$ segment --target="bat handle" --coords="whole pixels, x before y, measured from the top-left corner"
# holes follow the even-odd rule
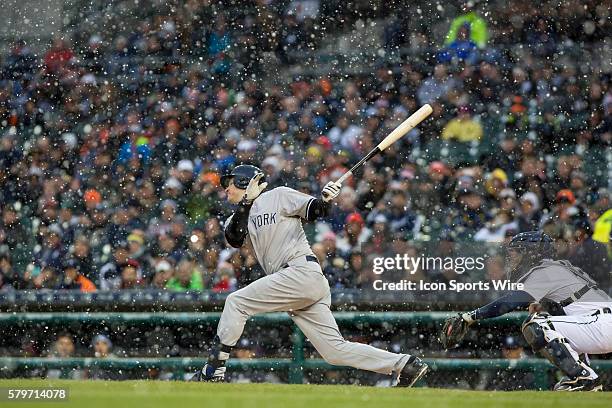
[[[352,171],[349,170],[340,177],[336,182],[336,183],[341,184],[349,177],[352,175]]]

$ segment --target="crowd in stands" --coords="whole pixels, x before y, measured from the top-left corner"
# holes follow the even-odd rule
[[[59,37],[42,57],[33,54],[26,43],[18,41],[0,61],[0,289],[76,289],[84,291],[150,288],[178,291],[233,291],[263,274],[250,248],[234,250],[224,243],[223,222],[232,211],[219,184],[220,175],[239,162],[261,165],[272,188],[284,184],[316,196],[327,181],[335,179],[422,104],[433,104],[433,116],[347,182],[327,219],[304,226],[332,288],[370,287],[372,257],[388,253],[419,253],[424,242],[436,252],[462,242],[501,243],[517,232],[542,228],[557,240],[559,253],[590,273],[603,285],[610,285],[610,229],[612,218],[609,189],[612,133],[612,90],[605,62],[595,55],[585,58],[610,24],[598,2],[566,2],[561,6],[537,8],[523,2],[451,24],[445,44],[428,44],[439,51],[429,63],[381,63],[369,74],[300,77],[285,86],[267,85],[255,75],[261,49],[283,53],[309,43],[316,19],[293,12],[276,14],[256,13],[239,24],[206,2],[190,1],[166,14],[156,14],[136,25],[130,35],[109,36],[103,32],[91,32],[86,42]],[[582,42],[583,59],[559,58],[568,41]],[[524,44],[519,54],[508,52],[504,44]],[[432,271],[419,271],[419,278],[433,278]]]

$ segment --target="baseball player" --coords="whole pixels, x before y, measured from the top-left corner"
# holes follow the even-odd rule
[[[260,313],[286,311],[325,360],[331,364],[348,366],[390,375],[393,386],[411,386],[427,372],[428,366],[415,356],[388,352],[365,344],[350,342],[343,338],[330,309],[331,298],[329,285],[306,238],[302,225],[302,220],[312,221],[327,214],[331,206],[331,200],[339,194],[341,186],[334,182],[329,182],[322,191],[322,198],[316,198],[286,187],[280,187],[264,192],[267,185],[259,168],[249,165],[239,165],[230,173],[223,176],[221,182],[227,194],[229,202],[238,206],[225,225],[225,237],[232,247],[239,248],[249,240],[259,262],[267,275],[239,290],[228,295],[217,329],[217,334],[206,365],[192,377],[192,381],[224,381],[226,369],[225,364],[242,333],[246,322],[249,317]]]
[[[558,391],[602,391],[601,380],[587,362],[589,358],[579,359],[582,354],[604,354],[612,352],[612,298],[602,291],[588,274],[564,260],[553,260],[554,250],[552,239],[538,230],[517,234],[506,247],[506,261],[510,280],[524,284],[524,290],[514,291],[476,310],[447,319],[440,338],[446,348],[456,347],[474,322],[502,315],[517,309],[529,309],[529,316],[522,325],[522,333],[534,352],[539,352],[566,375],[553,388]]]

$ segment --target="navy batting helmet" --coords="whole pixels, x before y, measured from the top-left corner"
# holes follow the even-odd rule
[[[515,235],[506,246],[506,264],[510,279],[517,279],[527,272],[533,267],[540,263],[544,259],[552,259],[555,255],[555,250],[553,244],[553,240],[546,234],[540,231],[527,231]]]
[[[221,185],[226,189],[232,179],[234,184],[238,189],[246,189],[251,179],[258,173],[263,173],[262,170],[255,166],[251,165],[240,165],[235,167],[232,171],[226,174],[221,177]],[[259,180],[259,184],[263,183],[265,180],[264,176]]]

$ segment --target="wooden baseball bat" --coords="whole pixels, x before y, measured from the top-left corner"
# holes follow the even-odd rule
[[[414,128],[429,116],[433,111],[432,107],[428,104],[425,104],[397,127],[387,136],[373,149],[348,171],[337,180],[337,183],[341,184],[358,169],[362,166],[369,160],[398,140]]]

